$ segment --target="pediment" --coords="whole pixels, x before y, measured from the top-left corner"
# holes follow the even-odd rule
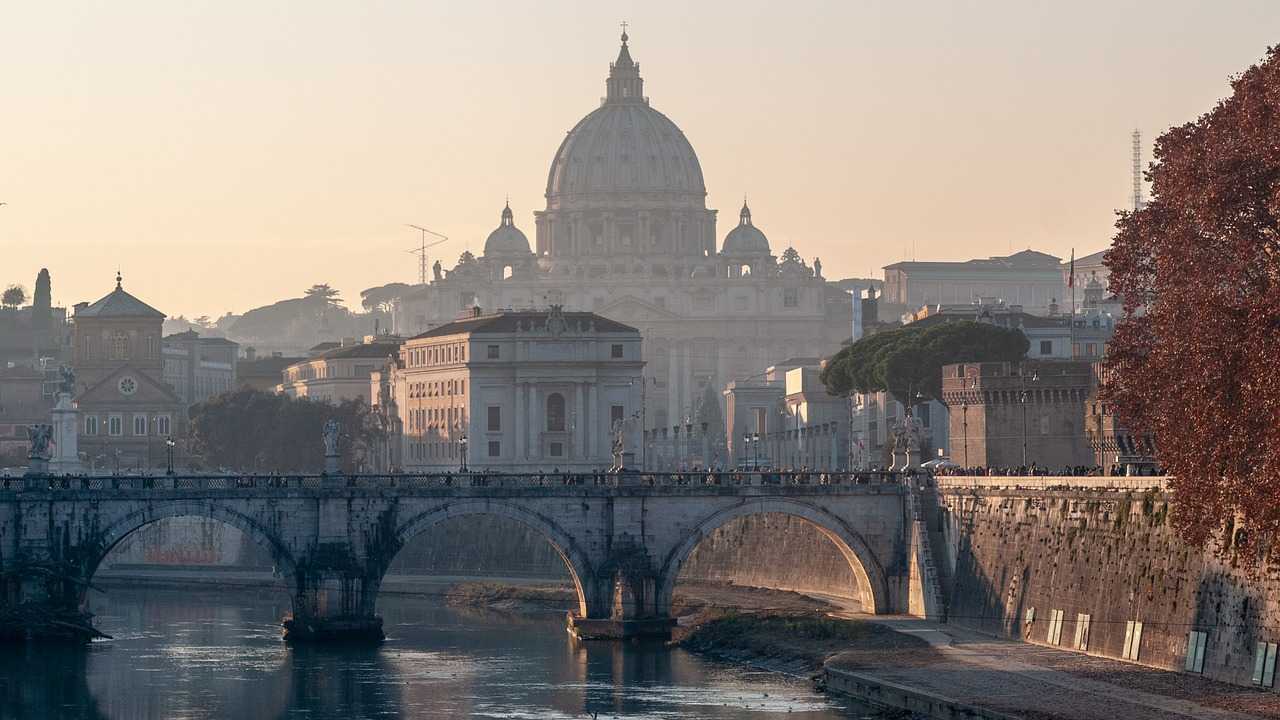
[[[75,400],[80,404],[132,404],[181,403],[180,399],[168,385],[129,365],[125,365],[111,372],[78,394]],[[121,380],[126,377],[132,378],[136,388],[132,394],[126,394],[120,391]]]
[[[614,299],[595,312],[604,317],[620,322],[680,319],[679,315],[648,301],[631,295],[627,295]]]

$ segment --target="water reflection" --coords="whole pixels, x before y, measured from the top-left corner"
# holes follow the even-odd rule
[[[39,647],[0,652],[0,717],[71,718],[97,720],[237,718],[523,718],[545,720],[584,718],[847,718],[862,715],[811,691],[804,682],[714,663],[658,644],[579,643],[564,631],[562,619],[554,615],[534,619],[450,610],[431,600],[392,598],[381,603],[389,639],[382,648],[287,648],[279,639],[278,618],[288,604],[269,596],[113,589],[107,597],[94,600],[100,627],[117,638],[84,649]]]

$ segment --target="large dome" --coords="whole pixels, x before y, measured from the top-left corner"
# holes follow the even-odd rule
[[[531,255],[530,245],[525,234],[514,225],[512,212],[508,204],[502,211],[500,224],[487,238],[484,247],[484,256],[505,255]]]
[[[549,209],[579,200],[588,202],[610,195],[661,194],[666,201],[679,196],[702,206],[706,194],[702,172],[695,152],[679,127],[664,115],[651,107],[643,93],[643,82],[639,74],[639,65],[630,58],[625,33],[618,59],[612,64],[607,85],[607,96],[601,106],[587,115],[570,131],[558,150],[551,165],[546,190]]]

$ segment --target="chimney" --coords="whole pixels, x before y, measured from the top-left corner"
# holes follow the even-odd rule
[[[245,359],[252,362],[257,359],[256,348],[252,346],[245,347]]]

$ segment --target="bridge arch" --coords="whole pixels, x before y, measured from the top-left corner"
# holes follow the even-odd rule
[[[585,554],[569,534],[553,521],[540,514],[514,504],[486,499],[480,499],[447,503],[413,516],[399,526],[395,532],[395,552],[385,559],[383,571],[389,566],[396,552],[405,547],[414,537],[439,523],[449,519],[477,515],[494,515],[518,522],[540,534],[563,560],[570,574],[578,600],[578,612],[583,617],[587,617],[589,606],[595,604],[594,572]]]
[[[161,520],[180,517],[199,517],[213,519],[236,528],[268,551],[276,565],[276,570],[286,581],[289,587],[293,586],[296,573],[296,561],[279,537],[254,518],[217,501],[199,500],[184,500],[149,502],[117,518],[98,533],[91,556],[86,558],[85,579],[90,579],[103,561],[118,544],[135,531]]]
[[[805,520],[834,544],[849,564],[857,583],[858,596],[864,610],[879,614],[890,612],[888,588],[883,569],[870,548],[860,535],[837,516],[804,502],[782,498],[762,498],[749,501],[720,510],[703,519],[667,556],[659,573],[656,603],[659,614],[669,614],[675,585],[683,564],[699,543],[717,529],[734,520],[746,516],[770,513],[789,515]]]

